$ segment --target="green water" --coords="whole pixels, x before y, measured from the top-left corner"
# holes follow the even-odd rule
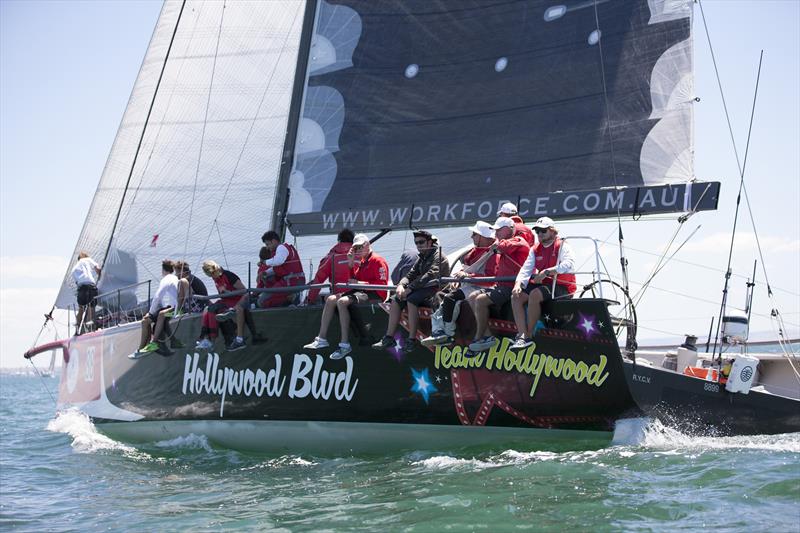
[[[692,439],[655,424],[632,423],[617,434],[616,444],[596,450],[550,452],[530,450],[473,450],[465,454],[443,450],[356,457],[313,457],[301,453],[278,457],[251,455],[213,448],[200,435],[135,447],[114,441],[98,433],[82,415],[72,412],[54,418],[51,399],[37,378],[0,375],[0,529],[27,531],[81,531],[106,529],[128,531],[227,531],[250,530],[321,531],[673,531],[705,529],[716,531],[800,531],[800,435]],[[49,389],[55,389],[56,379],[47,379]]]

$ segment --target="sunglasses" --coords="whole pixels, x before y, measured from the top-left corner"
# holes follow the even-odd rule
[[[429,241],[425,240],[416,240],[413,242],[417,245],[424,245]]]
[[[353,245],[352,248],[354,251],[358,251],[362,249],[363,249],[364,245]]]
[[[549,232],[549,228],[535,228],[534,231],[538,234],[542,234],[547,232],[548,230]]]

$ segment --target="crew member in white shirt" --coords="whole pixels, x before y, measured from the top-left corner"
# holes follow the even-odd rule
[[[170,260],[163,260],[162,265],[162,279],[150,305],[149,312],[143,317],[139,353],[148,353],[160,349],[167,350],[166,345],[162,345],[158,340],[162,333],[168,314],[174,311],[177,305],[179,281],[174,272],[174,263]],[[156,324],[154,330],[152,326],[153,322]]]
[[[78,311],[76,319],[76,331],[75,335],[79,335],[88,329],[84,326],[89,323],[93,324],[94,316],[95,299],[98,293],[97,286],[97,281],[101,271],[101,267],[91,258],[87,252],[81,251],[78,256],[78,260],[72,271],[72,276],[77,288],[77,295]]]

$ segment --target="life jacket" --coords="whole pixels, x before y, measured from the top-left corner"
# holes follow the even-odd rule
[[[237,290],[234,284],[236,280],[239,280],[238,276],[227,270],[222,269],[222,274],[218,278],[213,278],[218,294]],[[242,295],[234,296],[224,297],[220,299],[220,302],[231,308],[237,305],[242,297]],[[231,280],[233,278],[233,283]]]
[[[562,242],[561,237],[556,237],[555,241],[551,247],[545,247],[538,243],[534,246],[535,260],[535,271],[539,272],[545,269],[556,267]],[[574,273],[566,273],[562,274],[558,274],[556,278],[556,283],[566,288],[569,294],[574,293],[577,288],[576,277]],[[553,277],[546,277],[540,282],[544,285],[552,285]]]
[[[289,253],[287,258],[284,263],[273,267],[274,272],[277,280],[284,280],[291,286],[301,285],[305,283],[305,276],[300,257],[295,247],[287,243],[283,243],[282,246],[286,247]]]
[[[515,215],[510,218],[515,222],[514,235],[516,236],[520,236],[527,242],[529,246],[533,246],[535,242],[535,238],[532,230],[526,225],[521,217]]]
[[[497,268],[500,256],[493,254],[484,264],[481,272],[472,274],[477,277],[492,277],[496,276]],[[475,247],[464,257],[463,261],[464,265],[469,266],[478,261],[489,249],[489,247]],[[490,287],[494,286],[494,282],[480,282],[473,284],[479,286]]]

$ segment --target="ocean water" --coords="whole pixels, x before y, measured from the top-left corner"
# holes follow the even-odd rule
[[[690,531],[694,530],[800,532],[800,434],[727,438],[690,438],[648,421],[631,422],[618,430],[613,444],[597,450],[564,451],[510,450],[471,450],[467,455],[439,450],[377,456],[314,457],[300,453],[283,456],[254,455],[213,448],[201,435],[134,446],[103,437],[84,416],[74,411],[55,415],[53,401],[44,384],[55,394],[57,379],[7,375],[0,375],[0,529],[20,531],[265,531]]]

